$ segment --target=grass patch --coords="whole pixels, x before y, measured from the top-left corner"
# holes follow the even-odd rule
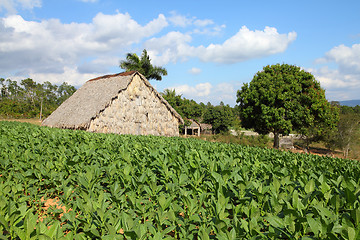
[[[40,120],[37,118],[26,119],[22,119],[8,118],[10,119],[4,118],[0,118],[0,121],[9,121],[24,122],[40,126],[41,124]]]

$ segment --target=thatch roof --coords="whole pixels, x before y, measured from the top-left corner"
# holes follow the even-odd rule
[[[200,128],[200,124],[196,121],[192,119],[188,119],[191,123],[191,125],[187,127],[190,128]]]
[[[70,97],[65,101],[47,118],[43,121],[42,125],[61,128],[80,129],[87,129],[92,119],[96,118],[107,106],[109,106],[113,99],[116,99],[119,93],[127,88],[134,76],[139,75],[147,87],[151,89],[160,100],[177,119],[183,124],[184,122],[182,118],[158,92],[154,89],[143,75],[136,71],[132,71],[111,75],[107,75],[89,80]]]
[[[193,119],[187,119],[191,122],[190,126],[186,127],[189,128],[195,128],[200,127],[201,130],[210,130],[212,129],[212,125],[210,124],[203,123],[199,123],[199,122]]]
[[[211,124],[201,123],[200,126],[202,130],[211,130],[212,129],[212,125]]]

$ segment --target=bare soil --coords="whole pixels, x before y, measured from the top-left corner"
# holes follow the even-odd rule
[[[310,147],[308,151],[306,152],[300,147],[299,146],[295,146],[295,148],[288,151],[290,151],[295,153],[312,154],[322,156],[334,157],[339,158],[344,158],[344,157],[342,152],[337,150],[336,151],[332,151],[328,149],[319,147]],[[360,159],[354,158],[349,158],[355,160],[360,160]]]

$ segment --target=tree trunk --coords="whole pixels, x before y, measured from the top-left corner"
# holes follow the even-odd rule
[[[349,144],[344,148],[343,153],[344,158],[348,158],[350,148]]]
[[[280,134],[278,133],[274,133],[274,142],[273,147],[277,149],[279,149],[280,138]]]
[[[40,122],[42,122],[42,115],[43,103],[43,99],[41,99],[40,113]]]

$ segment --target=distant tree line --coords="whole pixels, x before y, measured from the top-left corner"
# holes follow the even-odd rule
[[[202,102],[198,103],[196,101],[187,99],[181,96],[176,94],[175,90],[165,89],[161,94],[168,102],[182,117],[185,121],[185,125],[189,125],[192,123],[188,120],[192,119],[197,121],[201,123],[207,123],[212,125],[213,133],[223,133],[228,131],[232,127],[240,126],[239,125],[240,122],[238,116],[237,108],[233,108],[228,105],[226,105],[222,102],[217,106],[213,106],[209,101],[206,105]]]
[[[70,85],[65,82],[58,86],[47,81],[42,84],[36,82],[29,78],[21,80],[19,84],[15,81],[8,79],[0,78],[0,118],[34,118],[36,117],[43,118],[51,114],[58,106],[75,92],[76,88]]]

